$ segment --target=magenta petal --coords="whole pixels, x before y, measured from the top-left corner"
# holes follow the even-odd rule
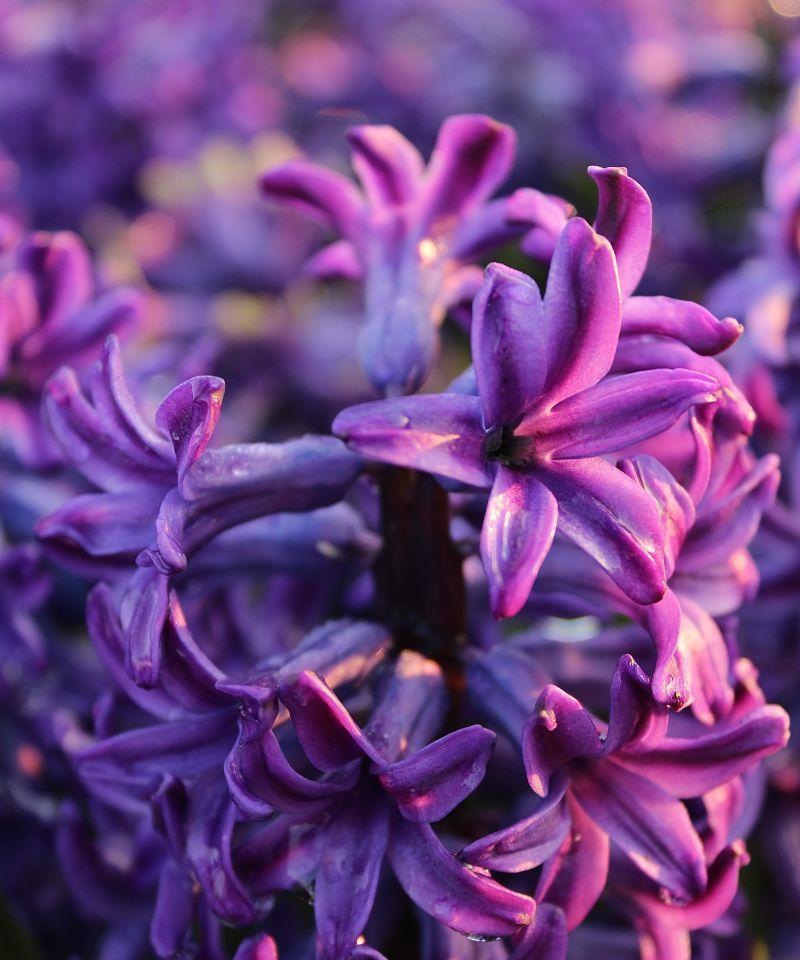
[[[622,334],[629,336],[635,335],[666,336],[680,341],[701,355],[712,355],[722,352],[738,340],[743,330],[742,325],[732,317],[718,319],[702,306],[693,302],[659,296],[655,297],[631,297],[622,303]]]
[[[483,284],[473,302],[472,349],[477,385],[480,396],[484,428],[488,432],[512,423],[539,397],[546,373],[543,363],[543,311],[540,290],[531,278],[520,272],[493,262],[487,267]]]
[[[650,923],[668,928],[679,928],[685,930],[696,930],[711,924],[725,913],[737,892],[740,868],[750,862],[743,841],[738,840],[725,849],[709,867],[707,887],[702,894],[688,904],[672,904],[654,895],[630,890],[628,894]]]
[[[383,797],[370,794],[348,804],[335,818],[327,829],[325,843],[316,877],[315,892],[315,919],[322,960],[349,960],[372,910],[381,867],[388,842],[390,810]]]
[[[340,240],[326,246],[306,261],[303,266],[303,274],[318,279],[337,279],[360,280],[364,278],[364,270],[357,249],[352,242],[345,240]]]
[[[668,577],[672,576],[680,553],[688,532],[694,524],[696,513],[694,503],[690,495],[667,468],[657,458],[647,455],[640,455],[629,461],[624,461],[619,464],[620,468],[640,485],[658,504],[664,528],[664,543],[665,569]]]
[[[537,907],[534,919],[521,938],[515,942],[513,951],[508,960],[566,960],[568,944],[566,920],[563,913],[559,908],[548,903],[539,903]]]
[[[725,717],[733,706],[734,697],[730,674],[730,658],[728,645],[717,624],[709,614],[687,597],[678,595],[681,611],[681,623],[678,641],[678,660],[688,679],[692,697],[692,708],[695,715],[702,723],[711,724],[718,718]]]
[[[659,703],[654,701],[648,677],[631,656],[627,654],[620,657],[611,683],[609,721],[603,752],[607,756],[614,754],[619,750],[633,745],[637,749],[649,749],[649,744],[661,742],[666,735],[668,723],[668,711]]]
[[[749,543],[757,531],[763,513],[774,501],[780,480],[779,461],[775,455],[771,454],[760,459],[735,488],[706,506],[687,539],[680,561],[681,573],[706,570],[711,565],[726,562],[732,553]]]
[[[460,858],[468,863],[487,869],[515,873],[533,869],[555,854],[562,845],[569,831],[571,820],[564,797],[567,785],[567,778],[560,778],[558,789],[551,789],[546,799],[539,804],[532,814],[517,822],[471,843],[461,850]]]
[[[473,725],[453,732],[432,743],[405,759],[391,765],[380,772],[379,780],[384,789],[393,797],[401,813],[407,820],[433,822],[443,818],[474,790],[483,778],[496,738],[495,733],[478,725]]]
[[[642,622],[650,633],[656,652],[656,659],[653,671],[652,684],[653,697],[660,703],[680,707],[688,705],[695,694],[684,651],[678,650],[683,623],[683,614],[679,600],[669,587],[660,601],[643,608]]]
[[[683,798],[696,797],[726,783],[785,746],[789,733],[789,718],[781,707],[770,705],[755,709],[736,722],[718,725],[711,732],[691,738],[669,738],[641,753],[624,751],[615,758],[623,765],[649,778],[673,796]]]
[[[352,151],[352,164],[371,204],[376,207],[387,206],[401,206],[409,202],[416,194],[424,166],[422,158],[416,148],[393,127],[385,125],[363,125],[350,128],[347,132],[347,139]]]
[[[207,446],[219,418],[225,386],[224,381],[217,377],[207,376],[198,376],[184,382],[170,391],[158,408],[155,415],[155,425],[172,443],[176,455],[178,471],[178,484],[180,488],[187,470],[195,463]]]
[[[231,795],[239,808],[250,818],[263,818],[275,811],[312,815],[330,806],[331,800],[338,794],[353,787],[359,772],[355,764],[352,769],[345,769],[337,779],[313,780],[300,775],[287,761],[273,732],[249,717],[240,717],[240,734],[225,763],[225,775]]]
[[[514,616],[525,604],[540,568],[552,545],[558,514],[558,504],[552,493],[536,479],[500,466],[495,479],[483,523],[480,542],[481,556],[489,584],[492,612],[497,618]]]
[[[598,562],[626,594],[638,603],[646,604],[655,602],[663,596],[666,586],[663,553],[663,531],[657,503],[624,473],[602,459],[594,458],[581,461],[536,462],[536,477],[549,488],[558,501],[558,529]]]
[[[336,418],[331,429],[353,449],[377,460],[400,466],[406,466],[438,474],[478,487],[489,487],[492,481],[492,468],[485,458],[485,437],[478,398],[453,394],[403,396],[402,397],[362,404],[344,410]]]
[[[664,432],[693,405],[716,402],[720,388],[716,380],[703,374],[682,370],[660,370],[642,371],[608,378],[593,386],[560,402],[547,414],[537,418],[531,428],[535,430],[537,448],[557,459],[591,457],[617,451]],[[527,433],[524,424],[519,433]]]
[[[343,176],[325,168],[302,160],[293,160],[264,174],[260,181],[261,190],[268,199],[320,222],[338,233],[346,239],[357,240],[364,213],[363,201],[356,187]]]
[[[618,266],[620,286],[623,299],[629,297],[636,287],[644,272],[649,254],[652,230],[652,209],[650,200],[645,190],[629,175],[625,167],[605,167],[589,166],[588,172],[598,185],[599,193],[598,211],[594,226],[596,231],[609,239],[614,250]]]
[[[277,945],[271,936],[264,934],[260,934],[249,938],[241,943],[233,957],[233,960],[279,960]]]
[[[378,763],[382,760],[335,694],[320,677],[309,672],[302,672],[293,683],[281,688],[280,697],[289,710],[299,740],[310,761],[319,769],[325,771],[335,771],[356,759],[366,756]]]
[[[498,123],[487,116],[466,114],[448,117],[442,125],[423,180],[418,217],[419,232],[435,235],[450,230],[453,224],[491,196],[509,174],[513,161],[516,145],[516,136],[511,127]]]
[[[609,243],[580,218],[573,218],[567,223],[558,240],[550,269],[544,300],[545,327],[543,360],[548,370],[543,402],[553,404],[598,382],[610,369],[613,362],[620,330],[620,294],[614,255]]]
[[[536,904],[530,898],[504,888],[486,874],[463,865],[443,847],[428,824],[411,822],[397,815],[393,820],[388,854],[393,870],[406,893],[421,909],[453,929],[473,936],[496,937],[512,935],[531,921]]]
[[[20,267],[35,280],[42,326],[56,330],[67,327],[75,314],[91,297],[94,291],[94,285],[91,260],[86,246],[76,234],[65,230],[52,234],[41,232],[31,234],[20,246],[18,253]]]
[[[586,812],[632,860],[641,871],[668,890],[672,896],[691,899],[703,891],[706,881],[705,860],[701,842],[683,805],[649,780],[624,768],[610,759],[604,759],[572,772],[571,787],[579,804]]]
[[[600,735],[593,719],[579,701],[554,685],[547,685],[540,695],[522,733],[522,749],[526,772],[531,789],[540,796],[547,796],[551,787],[551,777],[563,764],[578,758],[590,758],[599,756],[602,751]]]
[[[539,905],[545,900],[563,910],[568,930],[573,930],[584,920],[601,895],[606,883],[609,865],[609,837],[581,808],[574,798],[568,799],[571,822],[569,833],[558,853],[545,864],[536,890],[536,898]]]

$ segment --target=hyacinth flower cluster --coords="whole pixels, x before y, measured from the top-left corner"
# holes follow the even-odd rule
[[[39,434],[52,448],[60,497],[40,511],[31,568],[17,572],[29,589],[0,591],[0,612],[42,661],[19,661],[29,689],[14,705],[11,793],[32,846],[9,844],[19,865],[38,844],[52,843],[60,874],[50,903],[78,904],[92,957],[212,958],[557,960],[584,955],[684,960],[740,935],[739,875],[766,784],[779,776],[790,720],[759,688],[756,650],[739,650],[736,617],[756,598],[758,529],[779,494],[779,458],[752,447],[757,414],[726,355],[743,328],[691,301],[636,294],[648,262],[653,220],[648,193],[621,167],[589,167],[600,200],[591,225],[565,201],[528,186],[491,201],[513,162],[514,133],[486,116],[466,115],[445,120],[427,168],[412,143],[387,126],[356,126],[348,136],[363,193],[339,174],[298,160],[266,174],[260,184],[270,199],[310,215],[340,234],[308,267],[320,281],[342,275],[364,288],[359,362],[378,397],[339,410],[329,432],[292,436],[281,422],[242,437],[226,419],[236,376],[148,377],[114,334],[119,318],[81,325],[88,287],[69,301],[73,337],[42,380]],[[459,317],[465,350],[459,378],[442,392],[417,392],[436,381],[441,324],[448,309]],[[40,315],[76,288],[72,262],[39,284]],[[77,596],[71,620],[49,629],[49,589]],[[511,243],[517,266],[534,257],[545,288],[517,267],[480,258]],[[3,302],[3,321],[13,333],[15,314]]]

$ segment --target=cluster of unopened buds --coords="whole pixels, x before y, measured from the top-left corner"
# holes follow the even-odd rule
[[[754,453],[753,360],[736,362],[742,326],[693,302],[636,293],[651,250],[652,212],[647,192],[621,167],[588,168],[599,195],[593,224],[560,198],[527,187],[494,199],[514,164],[515,134],[481,114],[446,119],[427,165],[414,146],[390,126],[355,126],[348,137],[358,182],[299,159],[265,173],[260,186],[270,201],[309,216],[337,234],[306,266],[306,275],[360,283],[364,308],[356,350],[374,398],[339,410],[329,433],[215,444],[226,384],[216,375],[191,376],[155,404],[132,375],[116,334],[136,321],[137,297],[131,290],[96,293],[84,247],[72,234],[32,235],[8,252],[0,292],[1,408],[17,466],[4,467],[6,525],[35,513],[37,544],[4,551],[0,601],[2,688],[16,762],[9,789],[54,833],[59,869],[71,897],[98,923],[101,958],[377,959],[550,960],[579,957],[686,960],[737,931],[739,874],[765,785],[788,739],[789,716],[761,694],[756,667],[737,644],[738,612],[756,596],[760,574],[748,548],[779,490],[779,457]],[[63,582],[87,584],[85,624],[94,654],[78,641],[84,620],[80,603],[55,650],[44,641],[38,610]],[[438,362],[444,318],[471,349],[454,381]],[[501,262],[479,266],[492,251],[509,251],[547,284]]]

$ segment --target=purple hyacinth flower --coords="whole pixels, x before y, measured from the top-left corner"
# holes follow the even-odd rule
[[[132,682],[125,668],[125,642],[108,588],[100,584],[90,595],[87,611],[88,628],[98,656],[119,689],[136,705],[158,721],[83,746],[72,755],[76,770],[91,796],[132,817],[144,815],[154,806],[157,824],[170,849],[171,859],[162,874],[150,934],[158,956],[173,956],[197,907],[197,883],[201,889],[205,906],[225,922],[241,925],[253,922],[257,912],[249,890],[241,879],[232,848],[234,827],[243,814],[229,793],[225,776],[225,760],[236,740],[240,708],[266,726],[285,723],[286,713],[279,715],[278,690],[308,666],[318,671],[333,685],[359,682],[382,658],[389,642],[385,632],[377,625],[346,621],[332,622],[308,635],[295,650],[264,663],[252,676],[231,679],[220,672],[195,644],[175,595],[170,596],[168,626],[173,636],[167,645],[157,688],[144,690]]]
[[[569,615],[580,613],[608,618],[621,613],[648,629],[657,654],[653,671],[653,694],[658,701],[679,708],[692,703],[696,717],[709,724],[731,712],[733,701],[728,645],[714,617],[733,613],[756,586],[752,579],[753,563],[746,548],[755,533],[762,514],[775,497],[780,476],[776,457],[768,456],[755,463],[729,463],[721,446],[707,451],[708,470],[697,504],[667,468],[653,457],[643,455],[622,463],[622,469],[659,504],[664,533],[667,591],[659,602],[644,606],[628,598],[603,572],[563,541],[551,552],[539,581],[538,600]],[[717,462],[729,465],[728,474],[718,475]],[[715,464],[713,484],[710,466]]]
[[[663,541],[656,503],[602,456],[667,430],[691,405],[714,403],[720,386],[714,378],[685,370],[654,370],[608,378],[620,333],[620,298],[615,260],[610,243],[577,217],[564,228],[555,251],[544,301],[531,278],[498,264],[491,265],[474,304],[472,346],[479,397],[450,394],[397,398],[355,406],[340,413],[332,427],[353,449],[386,462],[430,471],[473,486],[492,488],[481,537],[481,551],[496,616],[513,616],[524,605],[557,527],[597,561],[630,597],[641,603],[655,603],[665,591]]]
[[[127,387],[117,341],[112,336],[106,344],[100,363],[93,368],[88,392],[83,391],[73,371],[65,367],[49,380],[44,397],[45,418],[64,453],[87,479],[105,492],[80,495],[38,522],[38,537],[98,559],[136,556],[140,568],[130,580],[122,608],[129,648],[129,665],[132,674],[144,687],[156,683],[160,659],[161,630],[166,614],[170,577],[186,568],[189,556],[224,531],[267,514],[309,510],[339,501],[357,475],[360,462],[334,438],[308,436],[280,444],[241,444],[206,450],[221,409],[224,382],[217,377],[197,376],[173,389],[155,412],[155,431],[145,423]]]
[[[725,783],[784,746],[788,738],[788,716],[779,706],[760,706],[699,736],[681,738],[667,737],[668,711],[652,699],[649,679],[629,655],[621,658],[611,687],[611,707],[608,728],[603,728],[577,700],[553,685],[543,690],[522,733],[523,757],[530,787],[544,802],[527,818],[467,846],[461,855],[473,864],[517,873],[544,863],[536,898],[564,910],[568,930],[581,923],[605,887],[611,844],[672,901],[687,903],[703,895],[708,886],[705,850],[681,798],[697,797]]]
[[[483,115],[461,115],[444,121],[427,168],[414,145],[389,126],[358,126],[347,135],[363,193],[343,176],[305,161],[293,161],[262,176],[261,189],[271,199],[325,224],[344,238],[318,254],[309,268],[318,275],[364,279],[365,317],[359,347],[366,374],[377,390],[386,395],[414,392],[424,381],[438,348],[438,329],[448,308],[476,289],[480,274],[471,265],[485,251],[517,235],[532,233],[538,254],[548,255],[570,209],[564,202],[532,190],[521,190],[510,198],[488,201],[510,172],[516,145],[514,130]]]
[[[45,380],[65,362],[81,367],[92,357],[107,335],[132,323],[140,312],[141,295],[129,288],[120,288],[102,292],[97,290],[89,253],[78,236],[65,232],[51,234],[40,232],[27,236],[14,251],[10,269],[0,276],[0,383],[8,384],[0,400],[0,419],[3,423],[2,446],[8,446],[17,460],[33,468],[47,467],[58,461],[58,453],[38,422],[39,396]]]
[[[326,960],[349,960],[372,910],[381,864],[386,856],[406,894],[423,910],[444,924],[473,936],[497,937],[514,934],[530,922],[534,906],[529,898],[503,888],[483,873],[470,871],[445,849],[430,826],[453,810],[481,781],[495,741],[494,733],[477,725],[457,730],[429,743],[442,721],[446,703],[441,667],[408,649],[402,653],[363,731],[321,677],[306,671],[280,689],[279,696],[289,710],[298,739],[309,761],[323,776],[311,780],[292,768],[273,732],[243,716],[239,741],[227,767],[233,794],[251,815],[276,809],[291,817],[318,818],[313,858],[306,867],[314,878],[316,923],[321,955]]]

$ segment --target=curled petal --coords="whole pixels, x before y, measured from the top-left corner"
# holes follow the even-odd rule
[[[377,624],[348,620],[336,620],[324,624],[307,634],[299,644],[288,654],[281,653],[266,661],[249,674],[222,678],[217,683],[217,689],[243,701],[254,714],[259,714],[275,697],[280,686],[290,686],[305,669],[321,675],[329,685],[334,688],[345,682],[362,680],[383,659],[390,645],[390,639],[385,629]]]
[[[629,461],[622,461],[619,465],[622,470],[639,484],[658,504],[664,529],[664,543],[665,567],[668,578],[672,576],[682,547],[688,532],[694,524],[696,513],[694,503],[686,489],[680,485],[671,472],[657,459],[648,455],[641,455]]]
[[[732,317],[719,319],[698,303],[659,296],[655,297],[630,297],[622,303],[622,336],[650,335],[667,337],[681,341],[697,353],[703,355],[712,355],[722,352],[738,340],[743,330],[742,325]]]
[[[412,821],[434,822],[443,818],[474,790],[483,778],[496,738],[494,733],[478,725],[473,725],[453,732],[421,749],[410,757],[386,768],[379,775],[379,780],[384,789],[392,796],[403,816]]]
[[[558,788],[551,789],[546,799],[539,804],[533,813],[510,826],[494,832],[466,846],[460,853],[460,859],[486,869],[516,873],[533,869],[555,854],[563,844],[570,827],[570,815],[564,798],[568,780],[560,777]]]
[[[408,896],[424,911],[453,929],[472,936],[495,937],[512,935],[531,922],[535,905],[530,898],[503,888],[482,871],[473,870],[458,862],[441,844],[428,824],[411,822],[397,815],[393,820],[388,851],[390,862],[398,880]]]
[[[708,870],[708,883],[705,891],[692,901],[685,904],[675,903],[642,891],[631,891],[627,894],[652,925],[689,930],[696,930],[713,923],[728,909],[738,889],[740,867],[747,865],[749,858],[744,843],[739,840],[727,847],[716,859]]]
[[[681,613],[680,632],[678,638],[678,659],[682,669],[688,676],[693,701],[692,710],[701,722],[712,725],[716,719],[727,716],[733,705],[734,696],[730,676],[730,659],[728,645],[718,626],[705,610],[685,596],[679,595]]]
[[[520,434],[535,430],[536,447],[557,459],[592,457],[622,449],[664,432],[692,406],[717,402],[720,387],[716,380],[703,374],[680,370],[649,370],[609,378],[596,385],[557,404],[547,415],[521,427]]]
[[[759,460],[737,486],[726,495],[714,501],[702,511],[687,540],[680,562],[681,572],[703,570],[716,563],[724,563],[732,553],[748,544],[755,535],[764,512],[774,501],[780,480],[779,461],[775,455],[768,455]]]
[[[155,414],[155,424],[162,433],[171,440],[177,460],[179,489],[187,471],[196,461],[206,448],[219,418],[225,386],[224,381],[217,377],[199,376],[186,381],[173,389],[163,400]]]
[[[261,190],[267,198],[319,222],[340,234],[344,238],[357,241],[363,221],[363,202],[355,186],[343,176],[325,168],[303,160],[293,160],[264,174],[260,181]]]
[[[559,197],[528,188],[523,188],[518,190],[508,198],[508,217],[514,223],[525,224],[527,231],[521,242],[521,247],[526,254],[536,259],[548,262],[553,255],[558,237],[566,224],[569,218],[575,215],[575,208],[566,201]]]
[[[484,282],[473,303],[472,348],[478,390],[480,395],[484,429],[488,432],[512,423],[539,397],[546,372],[543,366],[543,312],[541,295],[535,282],[523,273],[493,262],[486,269]]]
[[[366,756],[379,764],[383,759],[363,733],[334,693],[320,677],[309,672],[302,672],[294,682],[281,688],[280,695],[289,710],[299,740],[310,761],[319,769],[325,771],[336,771],[356,759]]]
[[[630,296],[644,273],[649,254],[652,230],[652,207],[649,197],[641,185],[628,175],[625,167],[605,167],[590,166],[587,171],[597,184],[599,191],[598,213],[594,225],[596,231],[609,239],[614,250],[618,267],[621,292],[623,299]]]
[[[157,489],[143,488],[115,494],[81,494],[68,501],[52,513],[40,519],[36,526],[37,536],[42,540],[79,547],[82,551],[94,557],[134,557],[152,540],[154,519],[159,509],[162,493]]]
[[[129,674],[138,685],[148,689],[154,687],[158,681],[161,659],[161,640],[168,607],[169,579],[154,568],[138,569],[131,579],[122,602],[121,617],[126,643],[126,668]]]
[[[649,678],[630,655],[623,655],[619,661],[611,684],[609,722],[604,751],[607,756],[627,747],[645,750],[652,743],[660,743],[666,735],[668,720],[667,710],[653,698]]]
[[[551,777],[564,764],[574,759],[597,757],[602,751],[599,732],[591,716],[577,700],[554,685],[548,685],[542,692],[522,734],[522,749],[526,772],[532,790],[540,796],[547,796],[551,787]]]
[[[475,397],[451,394],[402,397],[362,404],[344,410],[336,418],[331,429],[353,449],[377,460],[400,466],[406,466],[438,474],[478,487],[489,487],[492,481],[492,469],[485,457],[485,436],[482,424],[479,400]]]
[[[568,931],[575,929],[586,917],[599,898],[606,884],[609,864],[609,836],[583,811],[575,800],[570,798],[568,802],[571,824],[568,834],[557,854],[545,864],[536,891],[537,902],[547,901],[563,911]]]
[[[61,368],[48,382],[43,393],[43,411],[46,421],[65,456],[88,479],[103,489],[113,492],[134,489],[141,487],[164,489],[174,477],[174,468],[150,455],[141,456],[127,445],[119,441],[107,419],[89,402],[81,390],[76,374],[70,368]]]
[[[650,634],[655,648],[656,656],[652,680],[652,695],[659,703],[681,708],[691,703],[695,695],[685,649],[679,649],[684,622],[683,610],[676,594],[669,587],[662,599],[641,609],[642,613],[641,621]]]
[[[622,752],[616,756],[617,761],[652,780],[673,796],[683,798],[696,797],[728,782],[757,764],[762,759],[783,748],[789,737],[789,717],[781,707],[770,705],[758,708],[737,721],[720,725],[709,733],[690,738],[669,738],[641,752]]]
[[[536,463],[536,476],[553,494],[558,502],[558,529],[598,562],[629,597],[641,604],[653,603],[662,597],[666,588],[663,554],[663,532],[657,503],[626,475],[602,459],[592,458],[581,461],[556,461]]]
[[[77,235],[68,230],[51,234],[43,232],[34,233],[21,244],[17,254],[20,268],[30,274],[34,280],[42,326],[57,330],[68,325],[74,315],[92,296],[94,289],[91,260],[87,248]]]
[[[438,234],[448,232],[457,221],[490,197],[509,174],[516,149],[516,136],[512,128],[482,115],[456,115],[448,118],[442,125],[423,180],[417,224],[420,233]]]
[[[346,134],[353,156],[353,166],[371,204],[376,207],[387,206],[401,206],[407,203],[415,196],[423,170],[423,160],[416,148],[393,127],[384,125],[363,125],[350,128]]]
[[[273,732],[247,716],[240,718],[240,734],[225,763],[225,775],[231,795],[239,808],[250,818],[265,818],[275,810],[283,812],[312,815],[330,806],[336,795],[353,787],[359,771],[355,765],[352,769],[344,769],[341,776],[318,781],[307,778],[296,772],[286,759]]]
[[[309,258],[303,265],[303,274],[318,279],[336,279],[361,280],[364,276],[364,269],[356,247],[351,241],[341,240],[324,247],[316,254]]]
[[[705,860],[701,842],[684,806],[651,781],[624,768],[610,759],[604,759],[582,768],[571,777],[571,786],[577,801],[585,811],[633,861],[640,870],[667,889],[673,896],[690,899],[701,893],[706,885]]]
[[[611,368],[620,332],[620,294],[614,254],[608,241],[593,230],[585,220],[576,217],[568,221],[558,240],[550,269],[544,300],[545,329],[543,362],[546,366],[547,375],[542,404],[553,404],[598,382]]]
[[[232,716],[226,711],[220,711],[198,718],[189,718],[140,728],[119,734],[80,750],[75,757],[77,771],[91,793],[118,809],[140,812],[158,789],[165,773],[177,777],[192,777],[223,762],[230,746]]]
[[[547,487],[536,479],[499,466],[483,523],[480,543],[482,560],[489,584],[492,612],[497,618],[514,616],[527,602],[532,586],[553,542],[558,514],[558,502]]]
[[[537,904],[536,916],[519,940],[514,943],[514,948],[508,960],[566,960],[568,943],[566,918],[560,908],[548,903]]]

